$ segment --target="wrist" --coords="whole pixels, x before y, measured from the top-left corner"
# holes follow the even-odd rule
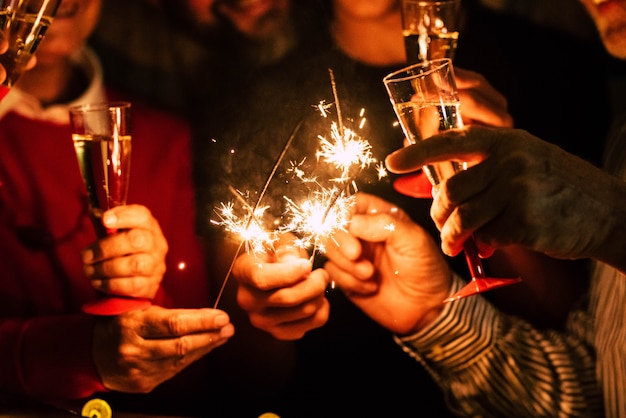
[[[617,178],[612,178],[609,187],[609,194],[606,201],[610,206],[610,211],[607,219],[603,220],[606,225],[606,236],[601,239],[597,248],[592,252],[591,257],[610,265],[625,273],[626,273],[626,182]]]

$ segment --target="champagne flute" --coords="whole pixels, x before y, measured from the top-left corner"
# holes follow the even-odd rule
[[[407,58],[409,64],[414,64],[434,59],[445,58],[453,58],[457,46],[461,16],[461,0],[402,0],[401,8],[402,20],[402,30]],[[426,178],[425,173],[421,172],[400,176],[394,182],[394,187],[398,192],[412,197],[428,199],[432,197],[432,187]]]
[[[451,129],[463,129],[463,123],[459,109],[460,103],[456,87],[451,59],[443,58],[412,65],[387,75],[383,80],[395,111],[407,139],[412,144],[426,139],[440,132]],[[520,282],[522,278],[494,278],[486,276],[473,238],[469,238],[464,244],[464,251],[471,276],[471,282],[443,302],[448,302],[496,288]],[[460,162],[451,161],[424,166],[423,170],[433,187],[437,187],[441,181],[461,170],[467,169],[467,164]]]
[[[458,42],[461,11],[461,0],[402,0],[402,15],[403,33],[408,62],[410,64],[441,58],[453,58]]]
[[[8,50],[0,56],[0,63],[6,71],[6,77],[0,85],[0,100],[7,94],[24,71],[52,22],[61,0],[0,0],[0,29],[8,40],[9,44]]]
[[[131,104],[127,102],[115,102],[80,105],[69,108],[73,142],[81,174],[87,191],[90,216],[98,237],[101,238],[118,231],[104,229],[101,218],[103,212],[114,207],[126,204],[129,183],[131,148]],[[83,311],[97,315],[114,315],[134,309],[140,309],[150,305],[150,301],[142,298],[118,297],[104,297],[83,306]]]

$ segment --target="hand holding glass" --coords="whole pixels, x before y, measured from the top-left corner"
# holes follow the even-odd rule
[[[459,108],[460,104],[456,87],[451,59],[445,58],[409,66],[388,75],[383,80],[395,111],[407,139],[410,143],[426,140],[439,132],[451,129],[463,129],[463,124]],[[474,239],[470,238],[463,245],[472,281],[458,292],[444,301],[447,302],[510,284],[520,282],[522,278],[486,278]],[[441,181],[466,168],[465,163],[452,162],[440,163],[422,167],[433,187],[437,187]]]
[[[406,55],[409,64],[414,64],[434,59],[445,58],[453,58],[457,45],[461,15],[461,0],[401,0],[401,12]],[[408,196],[428,199],[432,197],[432,188],[422,171],[401,176],[394,180],[394,188],[399,192]]]
[[[131,148],[131,134],[130,130],[131,114],[131,104],[127,102],[109,103],[89,104],[70,108],[70,119],[74,146],[80,170],[88,195],[90,215],[99,238],[115,232],[104,228],[102,221],[102,213],[114,207],[126,204],[129,183]],[[151,305],[147,299],[119,297],[107,297],[85,305],[82,309],[88,313],[100,315],[113,315],[133,309],[138,309]]]
[[[0,56],[0,63],[6,71],[6,77],[0,86],[0,100],[5,96],[24,71],[52,22],[61,0],[0,0],[0,29],[10,45],[8,50]]]

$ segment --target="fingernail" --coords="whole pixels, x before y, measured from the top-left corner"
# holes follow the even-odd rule
[[[222,328],[221,328],[220,332],[220,336],[223,338],[228,338],[234,335],[234,326],[230,325]]]
[[[224,314],[220,314],[215,317],[214,322],[215,326],[220,327],[222,327],[228,324],[230,321],[228,316]]]
[[[102,220],[103,224],[107,227],[113,227],[117,226],[118,220],[118,216],[113,213],[109,212],[105,212],[102,218]]]

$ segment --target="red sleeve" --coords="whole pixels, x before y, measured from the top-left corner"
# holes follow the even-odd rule
[[[100,380],[92,359],[92,332],[94,318],[86,315],[65,315],[67,316],[40,317],[29,320],[4,320],[0,322],[0,386],[17,393],[24,393],[39,399],[72,399],[88,397],[97,392],[106,391]]]

